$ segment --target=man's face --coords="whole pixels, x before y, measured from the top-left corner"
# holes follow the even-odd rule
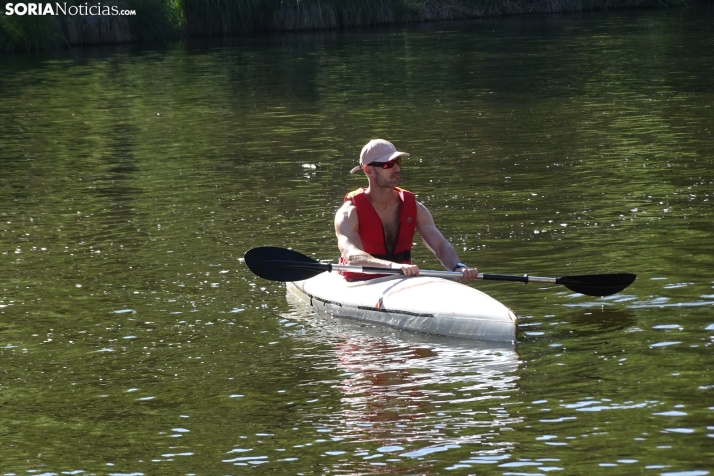
[[[400,165],[396,164],[391,168],[385,169],[378,167],[369,166],[372,170],[376,185],[380,187],[392,188],[400,185],[401,183]]]

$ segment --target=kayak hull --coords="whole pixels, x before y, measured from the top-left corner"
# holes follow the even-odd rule
[[[441,278],[390,276],[366,281],[348,282],[340,275],[333,273],[324,273],[307,280],[287,283],[287,292],[317,310],[331,314],[418,332],[486,341],[516,342],[518,318],[513,311],[483,292],[459,283]]]

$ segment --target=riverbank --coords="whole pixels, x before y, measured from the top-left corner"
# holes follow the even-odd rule
[[[51,7],[54,15],[28,15],[18,3],[4,2],[4,7],[0,12],[0,52],[30,51],[92,45],[157,42],[185,38],[240,35],[261,31],[288,31],[342,29],[361,26],[372,26],[398,23],[480,18],[490,16],[532,13],[556,13],[634,8],[660,8],[702,3],[709,0],[433,0],[288,0],[126,0],[119,2],[98,3],[105,11],[79,11],[80,6],[88,7],[86,2],[43,3],[43,8]]]

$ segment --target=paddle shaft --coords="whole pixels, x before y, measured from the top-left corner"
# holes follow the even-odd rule
[[[326,271],[348,272],[370,274],[379,274],[400,275],[404,273],[399,269],[372,267],[365,267],[345,265],[339,265],[327,263],[327,267]],[[487,280],[522,282],[526,284],[530,282],[556,283],[556,278],[528,276],[527,275],[521,276],[490,274],[479,273],[477,278]],[[453,271],[419,270],[419,276],[432,277],[437,277],[451,279],[458,279],[463,276],[461,272]]]

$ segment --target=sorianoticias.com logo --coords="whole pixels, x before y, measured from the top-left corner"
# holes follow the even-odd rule
[[[55,16],[59,15],[80,16],[121,16],[136,15],[135,10],[123,10],[114,5],[101,5],[101,3],[91,5],[87,3],[79,5],[69,5],[66,3],[54,2],[56,3],[6,3],[5,8],[5,14],[9,16],[14,15],[22,16],[27,15],[48,15]]]

